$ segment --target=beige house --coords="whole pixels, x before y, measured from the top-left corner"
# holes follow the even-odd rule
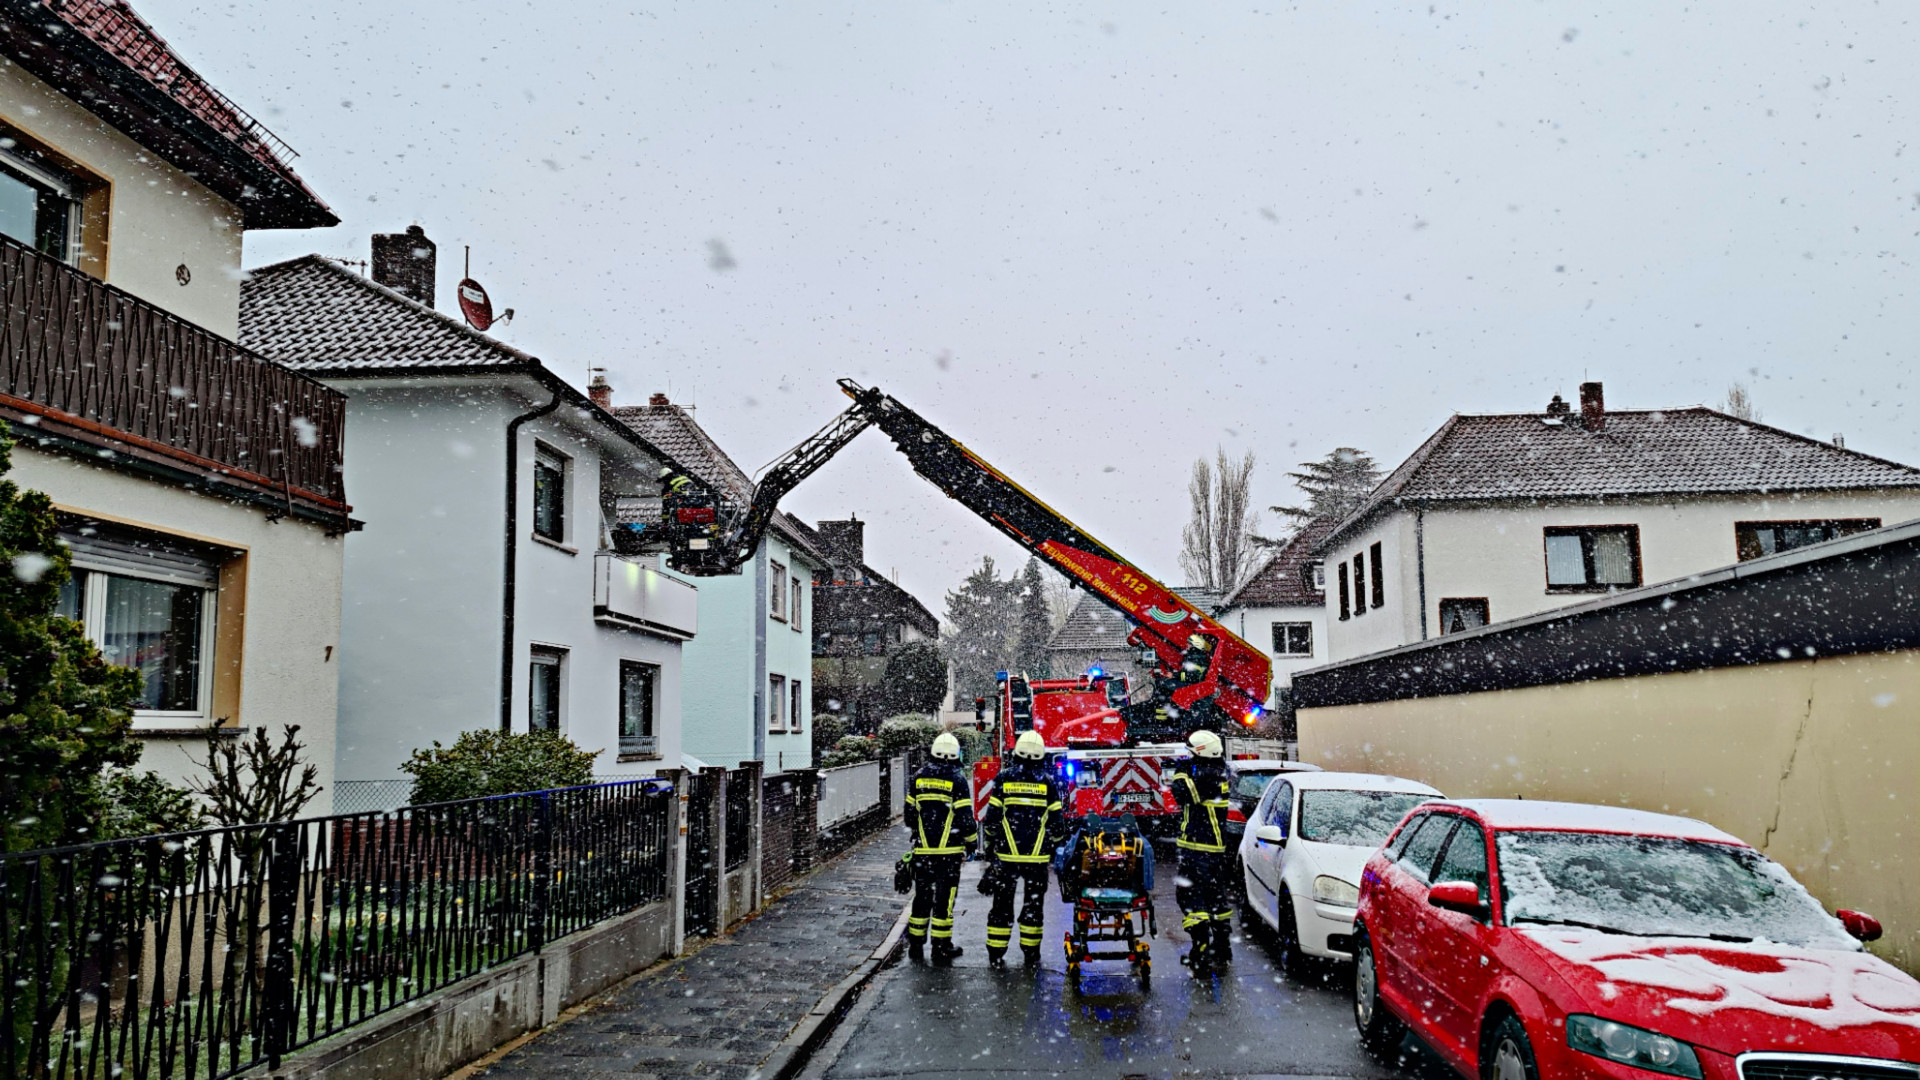
[[[1557,397],[1539,414],[1455,415],[1376,488],[1365,504],[1316,546],[1326,565],[1328,659],[1341,660],[1573,604],[1587,599],[1920,517],[1920,470],[1701,407],[1607,412],[1600,383],[1585,383],[1579,413]]]
[[[135,726],[148,744],[142,765],[176,779],[188,773],[206,727],[298,724],[326,783],[331,777],[343,534],[352,528],[340,470],[344,403],[338,394],[235,346],[244,230],[331,226],[338,220],[292,170],[286,147],[201,79],[126,5],[94,1],[46,5],[27,26],[0,14],[0,343],[0,413],[17,439],[12,480],[51,495],[77,570],[62,602],[112,661],[141,669],[147,690]]]

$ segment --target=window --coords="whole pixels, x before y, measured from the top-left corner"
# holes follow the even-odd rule
[[[542,446],[536,455],[534,470],[534,532],[536,536],[558,543],[565,543],[566,519],[566,459]]]
[[[1313,591],[1324,592],[1326,587],[1326,574],[1324,561],[1317,560],[1308,564],[1304,569],[1305,581]]]
[[[1353,604],[1355,615],[1363,615],[1367,609],[1367,591],[1365,561],[1364,553],[1355,555],[1352,561],[1354,586]]]
[[[563,676],[564,653],[554,650],[535,650],[530,657],[529,678],[529,729],[535,731],[549,731],[558,732],[562,730],[564,681]]]
[[[1293,790],[1288,782],[1282,781],[1277,784],[1277,788],[1270,802],[1265,824],[1278,826],[1283,836],[1291,836],[1291,814],[1293,802]]]
[[[1348,620],[1350,616],[1349,581],[1347,564],[1343,561],[1338,568],[1339,619],[1343,621]]]
[[[658,746],[654,723],[655,699],[659,670],[655,665],[625,660],[620,661],[620,702],[619,752],[622,757],[658,755]]]
[[[1423,883],[1431,881],[1429,875],[1442,846],[1457,819],[1454,815],[1435,814],[1426,819],[1419,830],[1405,846],[1396,863]]]
[[[1386,849],[1386,853],[1390,859],[1395,861],[1399,860],[1407,845],[1423,823],[1428,815],[1422,814],[1415,816],[1395,835]]]
[[[0,143],[6,152],[0,154],[0,232],[59,260],[72,262],[78,246],[79,204],[74,186],[69,179],[38,161],[30,161],[10,138]]]
[[[139,670],[145,682],[135,711],[154,719],[212,719],[210,705],[215,597],[219,571],[206,556],[180,548],[150,534],[106,533],[90,524],[61,534],[72,554],[73,574],[60,590],[55,612],[78,622],[109,664]]]
[[[796,576],[791,578],[790,601],[790,624],[793,631],[801,633],[803,626],[803,606],[804,586],[802,580]]]
[[[1463,881],[1472,883],[1478,888],[1483,902],[1487,901],[1489,882],[1487,852],[1484,834],[1478,825],[1470,821],[1462,820],[1453,835],[1433,879],[1437,882],[1446,881]]]
[[[803,697],[803,684],[801,680],[795,679],[790,682],[790,707],[788,715],[788,727],[790,733],[798,734],[803,731],[802,719],[806,714],[806,704]]]
[[[786,731],[787,688],[785,677],[780,675],[769,675],[768,723],[768,731],[777,733]]]
[[[1738,561],[1746,561],[1862,532],[1880,527],[1881,520],[1876,518],[1806,521],[1738,522],[1735,526]]]
[[[770,616],[776,619],[787,620],[787,611],[786,566],[779,562],[772,562],[770,568],[772,587],[770,591]]]
[[[1369,548],[1369,560],[1371,575],[1371,606],[1375,608],[1384,607],[1384,591],[1383,554],[1382,543],[1376,542]]]
[[[1640,551],[1637,525],[1549,528],[1544,531],[1548,591],[1598,591],[1638,585],[1640,581]]]
[[[1444,598],[1439,601],[1439,621],[1441,634],[1456,633],[1487,625],[1490,621],[1488,598]]]
[[[1309,657],[1313,655],[1312,626],[1311,622],[1274,622],[1272,626],[1273,655],[1278,656],[1302,656]]]

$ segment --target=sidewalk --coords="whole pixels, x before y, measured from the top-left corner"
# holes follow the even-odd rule
[[[610,1077],[747,1077],[772,1053],[829,989],[852,973],[881,944],[899,916],[904,900],[891,889],[892,867],[906,843],[904,831],[896,826],[864,841],[802,882],[738,930],[635,980],[583,1014],[553,1026],[476,1074],[476,1080],[541,1080]]]

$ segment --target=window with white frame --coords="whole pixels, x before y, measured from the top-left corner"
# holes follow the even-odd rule
[[[538,445],[534,466],[533,505],[533,531],[536,536],[557,543],[566,543],[568,462],[565,456],[543,445]]]
[[[656,665],[622,659],[620,663],[620,706],[619,750],[622,756],[655,755],[659,752],[655,726],[655,703],[660,669]]]
[[[768,715],[768,731],[782,734],[786,729],[787,689],[785,676],[769,675]]]
[[[1271,626],[1274,656],[1312,657],[1313,653],[1312,622],[1273,622]]]
[[[1640,583],[1640,549],[1638,527],[1634,525],[1547,527],[1543,534],[1548,592],[1604,591],[1609,589],[1636,586]]]
[[[77,254],[81,214],[77,186],[66,174],[9,136],[0,139],[0,232],[63,262],[72,262]]]
[[[770,590],[770,614],[773,619],[786,620],[788,607],[786,586],[787,574],[785,564],[776,561],[770,563],[770,575],[772,586]]]
[[[531,652],[529,668],[529,730],[559,732],[563,730],[565,698],[565,651],[548,648],[536,648]]]
[[[72,558],[72,577],[62,586],[55,613],[77,621],[108,663],[137,670],[143,677],[142,696],[134,708],[140,719],[207,722],[211,717],[212,663],[218,570],[216,554],[160,536],[84,523],[62,533]]]
[[[803,600],[805,587],[802,581],[797,575],[791,578],[789,619],[792,631],[801,632],[803,627]]]
[[[790,684],[790,705],[788,717],[789,733],[799,734],[803,731],[803,717],[807,714],[806,705],[803,695],[803,682],[799,679],[793,679]]]

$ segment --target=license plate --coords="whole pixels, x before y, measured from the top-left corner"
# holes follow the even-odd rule
[[[1154,802],[1152,794],[1143,792],[1131,792],[1127,793],[1120,793],[1112,796],[1110,801],[1117,805],[1138,804],[1150,804]]]

